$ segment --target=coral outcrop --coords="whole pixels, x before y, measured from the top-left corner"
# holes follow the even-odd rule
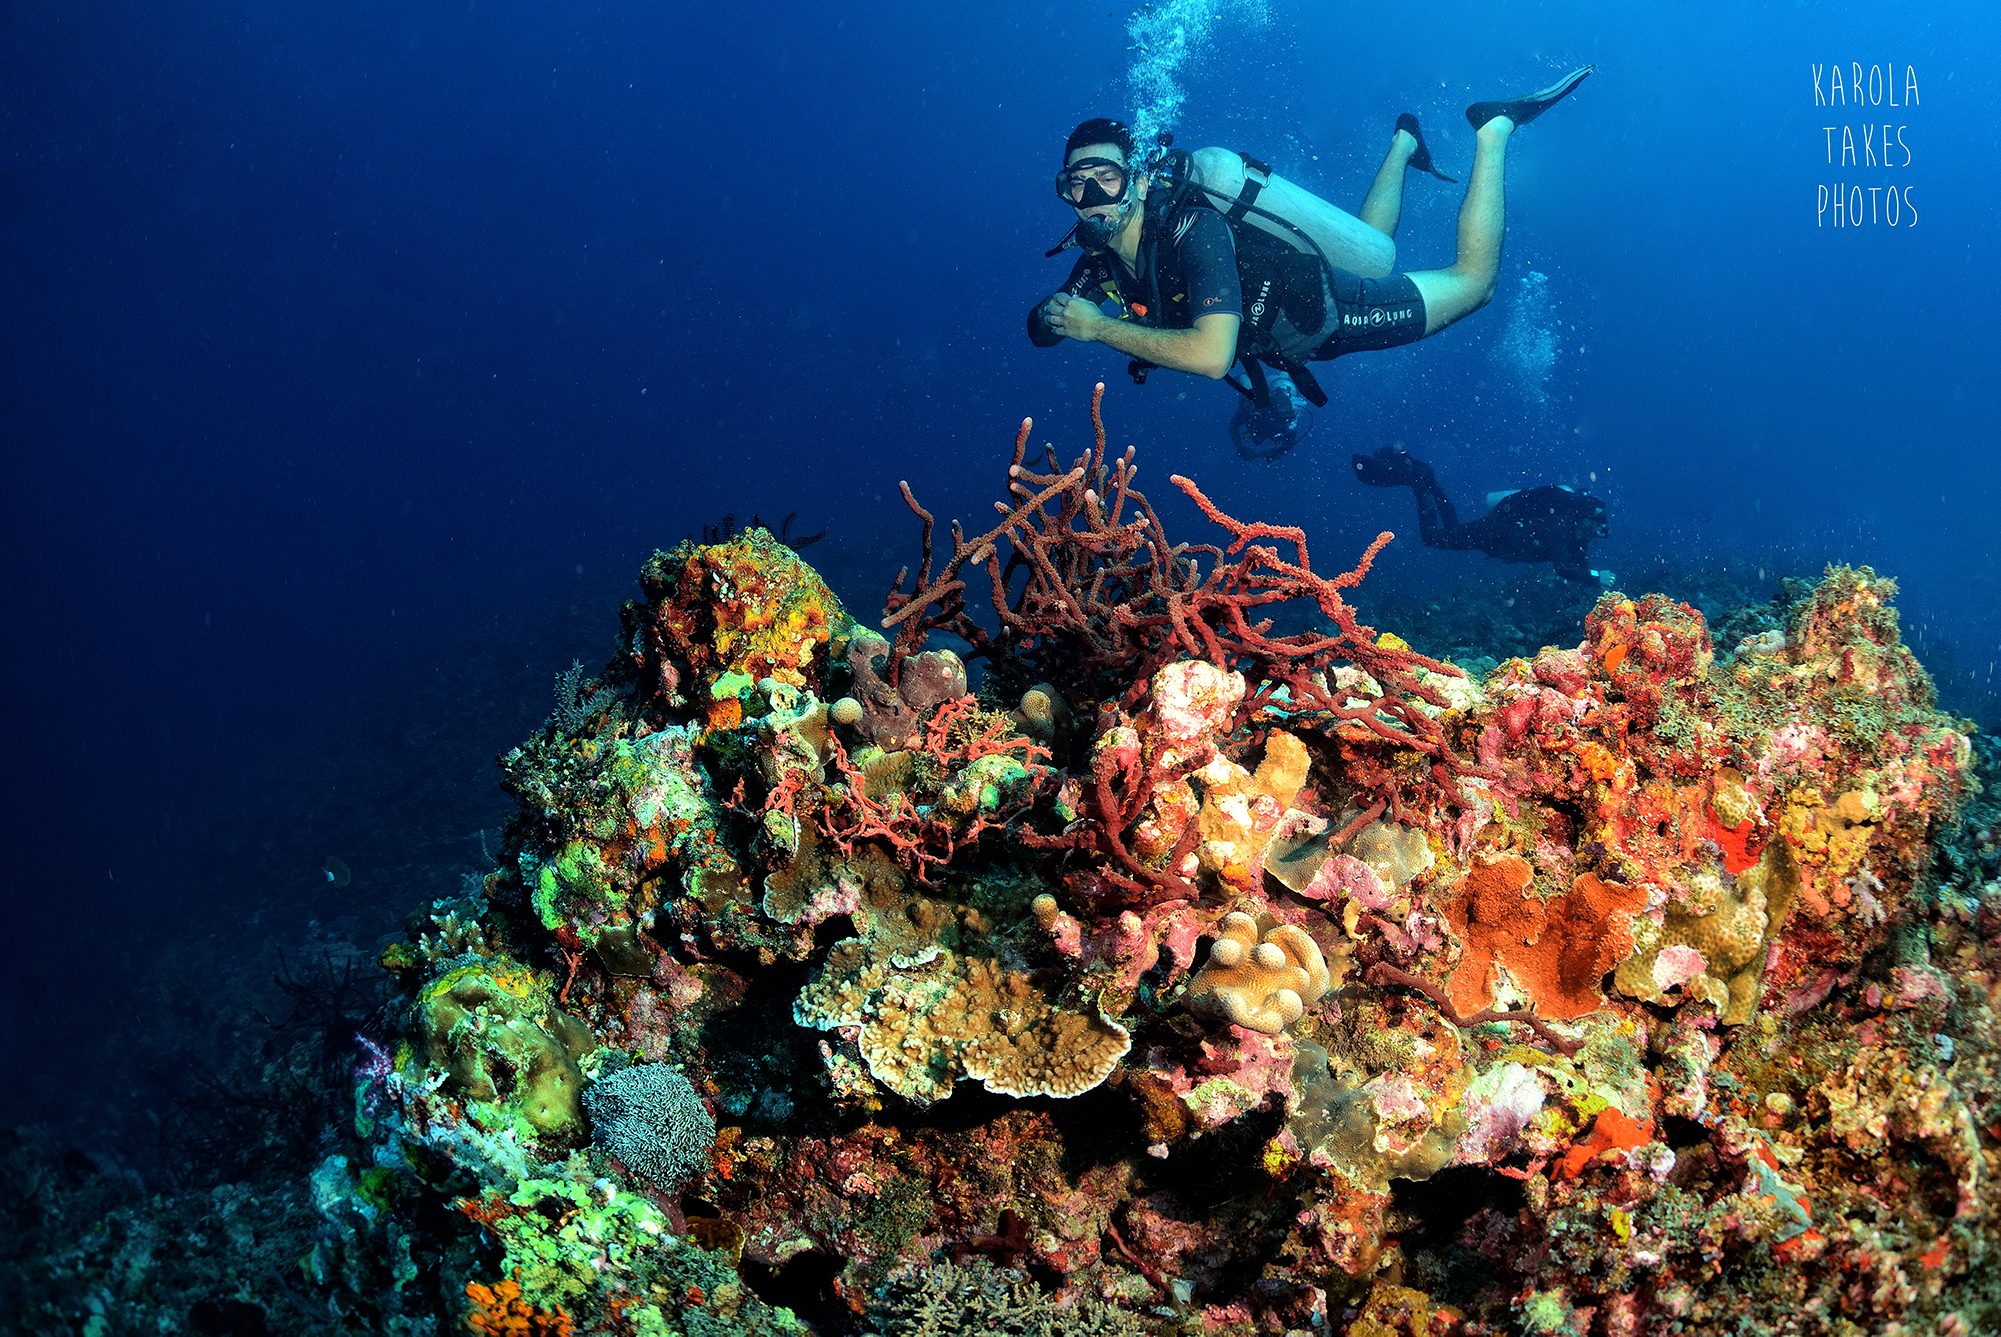
[[[800,993],[792,1011],[800,1024],[823,1029],[851,1028],[870,1074],[895,1094],[922,1105],[946,1098],[961,1077],[981,1081],[988,1091],[1009,1096],[1078,1096],[1102,1083],[1131,1045],[1125,1029],[1092,1015],[1056,1007],[1024,973],[1003,971],[991,960],[959,957],[935,945],[912,952],[871,953],[858,939],[834,947],[819,979]]]
[[[1476,679],[1362,623],[1345,600],[1387,535],[1348,573],[1316,572],[1303,530],[1236,520],[1187,480],[1173,480],[1222,532],[1217,544],[1173,542],[1135,481],[1134,455],[1109,456],[1094,402],[1095,443],[1067,466],[1018,437],[992,530],[943,538],[921,504],[922,559],[897,579],[878,628],[858,627],[808,566],[760,529],[654,556],[604,669],[570,683],[550,722],[501,760],[516,816],[479,894],[416,916],[410,941],[388,950],[401,1043],[356,1075],[361,1155],[329,1159],[315,1186],[328,1225],[312,1285],[375,1275],[385,1324],[428,1305],[471,1329],[589,1334],[964,1331],[1501,1333],[1977,1331],[1994,1328],[2001,1065],[1992,983],[2001,976],[2000,842],[1950,834],[1974,787],[1971,745],[1898,635],[1891,581],[1846,567],[1740,624],[1783,629],[1719,653],[1699,612],[1662,595],[1603,597],[1576,643],[1501,662]]]

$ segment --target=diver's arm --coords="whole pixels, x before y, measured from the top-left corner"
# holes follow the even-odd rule
[[[1162,367],[1215,379],[1224,377],[1234,363],[1241,317],[1231,314],[1214,313],[1198,317],[1190,330],[1161,330],[1107,317],[1085,299],[1067,299],[1060,293],[1042,308],[1045,322],[1053,332],[1085,342],[1102,342],[1116,350]]]

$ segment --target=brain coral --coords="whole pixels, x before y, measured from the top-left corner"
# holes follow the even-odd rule
[[[585,1092],[584,1103],[591,1116],[594,1142],[635,1172],[663,1188],[673,1190],[705,1167],[718,1130],[715,1121],[688,1079],[675,1066],[660,1063],[634,1065],[600,1079]]]
[[[1304,1007],[1324,996],[1332,982],[1322,952],[1305,931],[1294,925],[1277,925],[1260,937],[1259,922],[1247,913],[1231,912],[1221,922],[1222,933],[1203,968],[1191,979],[1187,997],[1190,1010],[1273,1036],[1303,1015]]]

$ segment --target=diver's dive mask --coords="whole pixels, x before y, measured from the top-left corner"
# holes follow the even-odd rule
[[[1086,215],[1080,218],[1075,233],[1076,241],[1087,250],[1100,251],[1109,249],[1113,240],[1127,224],[1138,201],[1138,194],[1132,188],[1133,175],[1125,164],[1101,157],[1078,158],[1057,173],[1055,183],[1058,196],[1071,208],[1081,210],[1112,206],[1114,211],[1108,215]]]
[[[1115,160],[1099,157],[1083,157],[1065,166],[1056,174],[1055,183],[1058,195],[1067,204],[1079,209],[1123,204],[1130,185],[1130,174],[1126,165]]]

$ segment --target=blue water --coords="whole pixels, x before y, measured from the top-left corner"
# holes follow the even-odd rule
[[[1385,528],[1408,529],[1370,578],[1390,590],[1449,593],[1485,559],[1419,548],[1405,495],[1357,488],[1345,457],[1397,440],[1431,459],[1462,505],[1488,490],[1567,480],[1608,498],[1614,530],[1596,557],[1616,571],[1727,569],[1765,595],[1828,561],[1866,562],[1901,579],[1906,625],[1955,709],[1995,722],[2001,603],[1996,561],[1999,22],[1990,5],[1462,4],[1442,18],[1399,4],[941,5],[527,5],[505,1],[171,6],[0,2],[0,439],[5,441],[7,883],[11,1038],[54,1077],[6,1117],[42,1117],[89,1092],[107,1024],[157,1005],[160,942],[327,911],[317,860],[340,852],[393,904],[393,832],[425,822],[445,701],[476,737],[449,760],[460,803],[503,811],[482,760],[533,726],[551,674],[607,652],[611,613],[644,555],[730,513],[830,531],[809,554],[864,615],[915,542],[899,478],[942,514],[984,519],[1017,421],[1074,451],[1092,382],[1180,537],[1207,537],[1164,479],[1188,472],[1235,513],[1304,525],[1332,568]],[[1333,403],[1309,443],[1279,465],[1246,465],[1228,447],[1229,388],[1163,372],[1136,389],[1103,346],[1029,347],[1021,318],[1069,269],[1041,254],[1068,226],[1048,184],[1070,126],[1146,98],[1184,143],[1241,146],[1348,209],[1357,207],[1399,111],[1417,112],[1443,170],[1463,178],[1473,151],[1465,104],[1534,88],[1591,61],[1597,75],[1511,145],[1504,277],[1492,306],[1424,344],[1321,366]],[[1413,174],[1399,241],[1402,268],[1448,264],[1460,188]],[[1816,106],[1814,65],[1891,69],[1897,104]],[[1899,223],[1835,228],[1816,200],[1836,184],[1898,190]],[[1899,141],[1895,164],[1829,164],[1823,126]],[[358,756],[374,769],[364,813],[349,797]],[[472,863],[469,816],[448,859]],[[478,695],[456,675],[482,655]]]

